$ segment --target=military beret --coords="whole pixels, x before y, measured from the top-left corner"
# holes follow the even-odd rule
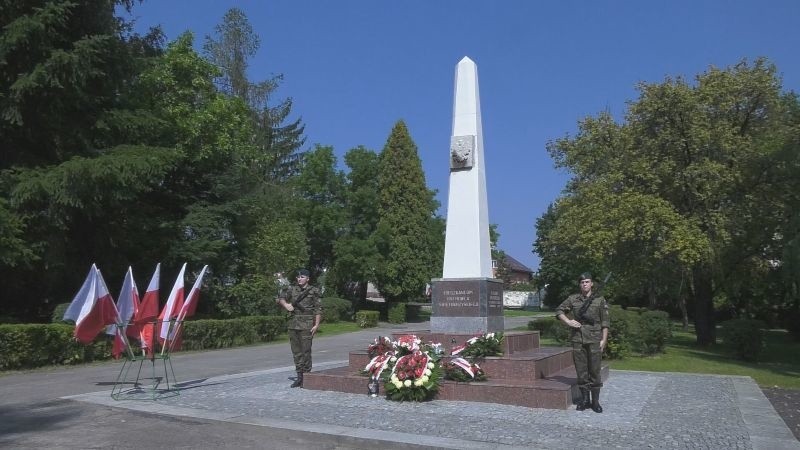
[[[579,276],[578,281],[581,281],[587,279],[591,280],[592,278],[592,276],[590,272],[584,272]]]
[[[298,276],[302,276],[309,277],[310,275],[310,273],[307,269],[303,268],[298,270]]]

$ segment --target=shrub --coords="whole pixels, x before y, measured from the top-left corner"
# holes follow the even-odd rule
[[[356,322],[360,328],[368,328],[377,326],[380,313],[378,311],[366,310],[362,310],[355,313],[355,319]]]
[[[334,323],[343,320],[349,321],[352,317],[351,308],[351,302],[344,299],[333,297],[327,297],[321,299],[323,310],[323,316],[322,318],[325,323]]]
[[[671,329],[671,325],[668,313],[664,311],[646,311],[641,313],[639,320],[639,339],[642,353],[650,355],[663,352],[668,339],[672,336]]]
[[[271,341],[286,328],[286,320],[284,316],[250,316],[224,320],[196,320],[184,322],[183,339],[183,350],[217,349]]]
[[[53,311],[51,318],[51,323],[64,323],[63,317],[70,304],[71,303],[61,303],[56,305]]]
[[[0,325],[0,370],[26,369],[56,364],[75,364],[111,358],[111,337],[101,334],[92,344],[83,345],[74,340],[73,335],[74,325],[62,324],[38,324]],[[286,329],[286,318],[282,316],[252,316],[226,320],[204,320],[186,321],[183,326],[183,350],[194,350],[220,348],[270,341]]]
[[[747,361],[757,361],[760,353],[765,346],[765,332],[764,334],[765,323],[759,320],[745,319],[734,319],[721,323],[721,336],[724,343],[732,347],[737,357]]]
[[[16,325],[0,325],[0,370],[31,368],[56,364],[75,364],[110,358],[111,340],[103,335],[90,345],[84,346],[73,339],[73,326],[65,324],[20,324]]]
[[[544,317],[529,322],[527,326],[529,330],[535,330],[540,332],[541,337],[546,338],[551,338],[560,344],[566,343],[569,337],[569,329],[565,324],[555,317]]]
[[[406,303],[395,302],[390,304],[388,310],[388,322],[394,324],[402,324],[406,322]]]
[[[617,306],[610,307],[610,324],[608,342],[606,350],[607,356],[611,359],[622,359],[629,355],[636,346],[639,321],[640,317],[638,313],[625,310]]]

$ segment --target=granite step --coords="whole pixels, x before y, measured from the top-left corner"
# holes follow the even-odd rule
[[[484,382],[459,382],[442,380],[435,399],[446,400],[493,403],[522,406],[534,408],[568,409],[573,403],[572,379],[562,377],[557,379],[524,380],[520,379],[490,379]],[[304,374],[304,389],[344,392],[367,395],[368,377],[362,375],[346,366]]]
[[[477,362],[491,379],[509,379],[532,380],[545,378],[560,371],[572,365],[572,348],[546,347],[545,348],[533,349],[502,356],[481,358]],[[369,363],[370,358],[366,351],[354,351],[349,354],[349,367],[354,373],[361,370]],[[454,357],[443,356],[442,360],[446,362]]]

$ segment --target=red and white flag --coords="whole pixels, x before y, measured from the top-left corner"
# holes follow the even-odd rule
[[[96,284],[96,276],[97,268],[95,264],[92,265],[85,280],[78,292],[73,299],[64,314],[63,320],[76,322],[86,301],[92,301]]]
[[[168,338],[171,319],[175,319],[182,308],[184,303],[184,276],[186,267],[186,263],[184,263],[170,293],[166,304],[159,315],[159,320],[161,323],[159,338],[162,342]]]
[[[140,330],[140,339],[142,348],[150,349],[154,346],[155,324],[151,323],[155,321],[159,314],[159,293],[160,271],[160,263],[158,263],[152,276],[146,291],[141,301],[133,321]]]
[[[76,324],[74,335],[77,340],[84,344],[89,344],[106,326],[117,322],[119,315],[99,269],[93,264],[85,282],[71,303],[64,315],[64,320],[74,320]]]
[[[197,304],[199,301],[199,297],[202,280],[209,266],[205,265],[198,276],[191,290],[177,316],[177,320],[175,325],[170,333],[169,342],[170,340],[170,351],[176,350],[180,350],[182,345],[182,337],[181,332],[184,318],[193,316],[196,310]]]
[[[117,309],[119,313],[120,323],[108,326],[106,334],[115,336],[112,348],[112,357],[119,358],[127,346],[126,340],[123,339],[121,327],[128,337],[139,338],[139,328],[132,322],[139,306],[139,298],[138,289],[134,280],[131,266],[127,272],[119,295],[117,301]]]
[[[177,317],[179,321],[185,320],[183,318],[193,316],[196,310],[199,300],[200,290],[204,276],[209,266],[205,265],[198,276]]]

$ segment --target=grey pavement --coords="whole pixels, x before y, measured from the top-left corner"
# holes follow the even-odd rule
[[[294,373],[287,342],[242,348],[175,355],[173,364],[180,383],[178,396],[153,400],[112,400],[109,392],[121,365],[117,363],[36,371],[0,376],[0,447],[29,448],[376,448],[604,448],[711,448],[800,449],[800,445],[753,380],[748,377],[613,371],[602,392],[605,413],[537,409],[475,402],[437,401],[422,403],[401,403],[361,395],[288,388],[288,377]],[[337,336],[319,336],[314,342],[314,369],[345,365],[349,350],[364,348],[373,337],[395,331],[428,329],[426,323],[373,329]],[[507,329],[526,324],[529,318],[506,318]]]

